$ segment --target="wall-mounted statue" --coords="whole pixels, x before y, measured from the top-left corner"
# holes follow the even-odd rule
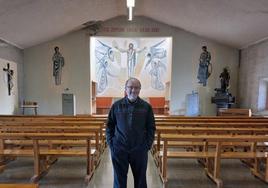
[[[210,76],[212,68],[211,66],[210,59],[211,61],[211,56],[210,52],[207,51],[207,46],[202,46],[202,49],[203,51],[200,56],[199,61],[199,66],[197,79],[198,77],[199,81],[198,83],[203,84],[203,86],[206,86],[208,77]]]
[[[55,83],[56,85],[60,85],[61,84],[61,80],[62,68],[64,65],[64,58],[59,51],[59,47],[55,46],[57,47],[54,48],[55,52],[52,58],[53,62],[53,75],[55,78]]]
[[[229,87],[230,74],[229,73],[227,67],[225,67],[219,77],[220,77],[221,86],[221,90],[224,92],[227,92]]]
[[[13,77],[14,71],[10,69],[10,65],[11,64],[7,63],[7,68],[3,68],[3,71],[5,71],[7,75],[8,92],[8,95],[11,95],[11,91],[14,85],[13,81]]]

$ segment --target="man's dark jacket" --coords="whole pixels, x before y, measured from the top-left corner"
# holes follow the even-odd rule
[[[107,124],[106,132],[106,136],[107,142],[111,149],[115,147],[127,151],[131,151],[143,146],[149,150],[153,144],[155,131],[155,123],[153,111],[151,105],[145,101],[138,97],[136,101],[132,103],[126,97],[121,99],[113,104],[109,113]]]

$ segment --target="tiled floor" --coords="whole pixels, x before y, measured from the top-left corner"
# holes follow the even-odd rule
[[[48,173],[40,182],[40,188],[112,188],[113,176],[112,164],[110,158],[109,150],[107,148],[102,158],[101,162],[92,179],[88,185],[84,185],[84,176],[86,171],[85,167],[86,163],[84,159],[78,158],[61,158],[53,165]],[[168,159],[168,176],[169,180],[167,188],[216,188],[216,186],[205,174],[202,166],[199,165],[196,160],[172,159]],[[224,188],[267,188],[268,185],[251,175],[250,170],[238,160],[223,160],[222,165],[221,176],[224,183]],[[0,182],[27,183],[33,173],[33,164],[32,159],[26,158],[21,158],[9,164],[3,173],[0,174]],[[162,187],[162,184],[153,160],[150,156],[149,158],[147,176],[148,188],[158,188]],[[133,178],[132,178],[131,169],[128,178],[128,188],[133,188]]]

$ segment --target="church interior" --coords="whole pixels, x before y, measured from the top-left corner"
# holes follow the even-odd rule
[[[108,115],[113,104],[128,96],[126,82],[130,78],[137,78],[141,84],[139,97],[151,106],[154,114],[156,130],[154,142],[148,154],[147,181],[148,187],[177,187],[238,187],[260,188],[267,187],[268,179],[268,49],[268,0],[234,0],[226,1],[204,0],[66,0],[1,0],[0,5],[0,168],[0,187],[33,187],[48,188],[89,187],[104,188],[113,187],[113,168],[110,150],[105,137]],[[134,182],[130,168],[128,176],[128,187],[134,187]]]

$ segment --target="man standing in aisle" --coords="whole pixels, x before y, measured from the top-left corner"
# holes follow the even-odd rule
[[[106,132],[107,142],[110,148],[114,172],[114,188],[127,188],[127,176],[129,165],[130,165],[134,178],[134,188],[147,188],[146,175],[148,156],[148,152],[152,145],[154,140],[155,128],[155,123],[153,111],[151,105],[139,97],[141,86],[141,84],[139,80],[135,78],[129,78],[125,84],[125,90],[126,96],[113,104],[109,113]]]

